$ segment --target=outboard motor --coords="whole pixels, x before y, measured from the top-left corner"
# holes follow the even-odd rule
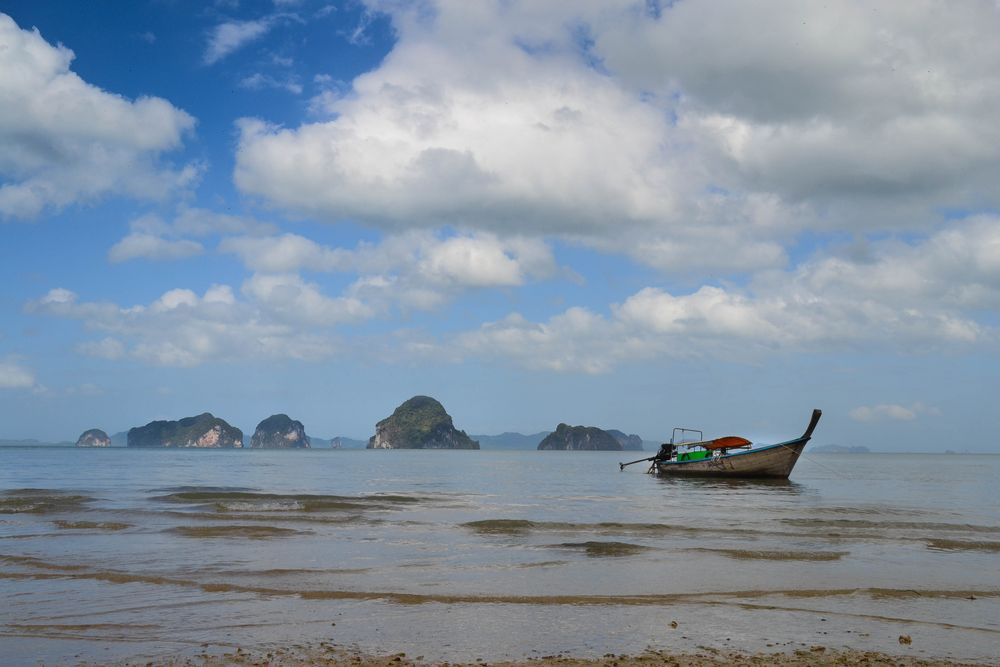
[[[672,459],[674,454],[675,448],[672,443],[662,443],[660,448],[655,458],[658,460],[668,461]]]

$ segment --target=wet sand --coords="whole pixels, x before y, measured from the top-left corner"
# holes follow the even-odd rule
[[[188,658],[153,661],[102,663],[81,663],[85,666],[111,664],[117,667],[144,665],[148,667],[221,667],[236,666],[259,667],[310,667],[314,666],[343,667],[651,667],[655,666],[684,667],[714,667],[718,666],[751,667],[831,667],[835,666],[898,667],[963,667],[977,664],[940,659],[932,659],[867,651],[833,650],[818,645],[788,653],[746,653],[708,649],[693,653],[673,653],[649,650],[640,654],[630,655],[607,654],[599,658],[582,658],[565,655],[552,655],[517,661],[487,662],[481,659],[473,662],[425,662],[421,656],[409,656],[404,653],[385,655],[366,654],[332,644],[322,643],[316,646],[304,647],[298,646],[267,651],[245,651],[241,649],[221,654],[204,654]],[[906,637],[900,637],[900,646],[906,646]]]

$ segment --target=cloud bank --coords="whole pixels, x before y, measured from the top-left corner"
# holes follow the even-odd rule
[[[196,164],[175,169],[161,162],[162,154],[179,147],[185,134],[196,124],[192,117],[159,97],[144,97],[131,101],[87,83],[69,69],[74,53],[62,45],[52,46],[35,30],[23,30],[8,16],[0,13],[0,146],[0,219],[31,219],[48,209],[57,210],[74,203],[90,201],[104,195],[119,194],[145,199],[158,199],[191,183],[200,173]]]

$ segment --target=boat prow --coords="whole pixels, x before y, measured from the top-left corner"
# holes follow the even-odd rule
[[[787,441],[771,445],[751,447],[749,441],[735,436],[691,443],[667,443],[652,460],[650,472],[663,476],[684,477],[715,477],[761,479],[787,479],[816,427],[822,414],[822,410],[814,409],[808,427],[801,436]],[[696,448],[694,452],[677,453],[678,446]],[[739,447],[739,451],[729,453],[728,448]],[[723,441],[730,444],[717,444]]]

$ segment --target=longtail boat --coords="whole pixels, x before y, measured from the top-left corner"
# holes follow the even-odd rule
[[[814,409],[808,427],[800,437],[776,444],[754,446],[752,442],[742,437],[730,436],[705,440],[700,430],[675,427],[670,442],[662,444],[656,456],[627,463],[621,463],[620,468],[639,462],[650,461],[649,473],[663,476],[680,477],[710,477],[787,479],[821,418],[822,410]],[[697,433],[698,437],[694,438],[689,435]]]

